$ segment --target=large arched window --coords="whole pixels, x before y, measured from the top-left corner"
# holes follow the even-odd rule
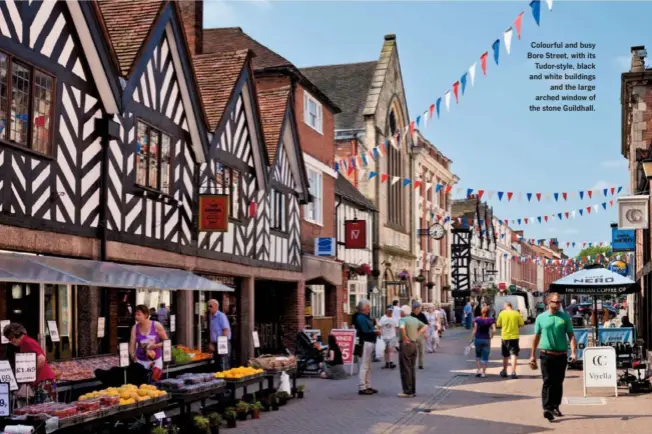
[[[406,213],[403,204],[404,193],[403,182],[403,174],[400,151],[401,145],[401,134],[396,134],[398,130],[396,118],[393,109],[389,114],[387,135],[392,138],[387,149],[388,173],[390,181],[388,184],[388,222],[401,227],[405,227]],[[398,182],[392,182],[396,177],[400,178]],[[396,144],[393,147],[392,143]]]

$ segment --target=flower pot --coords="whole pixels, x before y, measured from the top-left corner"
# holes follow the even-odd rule
[[[252,413],[252,419],[260,419],[260,410],[253,410]]]
[[[304,391],[297,391],[297,398],[299,399],[303,399],[304,395]]]
[[[244,412],[238,412],[238,420],[242,421],[246,421],[247,419],[248,413]]]
[[[233,419],[226,419],[227,427],[228,428],[236,428],[237,423],[235,418]]]

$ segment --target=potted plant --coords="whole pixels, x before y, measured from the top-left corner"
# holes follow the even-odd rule
[[[416,282],[423,283],[426,279],[424,275],[420,274],[414,278]]]
[[[161,426],[157,426],[157,427],[152,428],[150,432],[152,434],[168,434],[168,430],[165,428]]]
[[[304,397],[305,385],[302,384],[297,387],[297,397],[298,399],[302,399]]]
[[[210,424],[209,420],[205,417],[198,415],[193,418],[193,423],[197,433],[210,434]]]
[[[290,398],[290,394],[286,392],[279,392],[278,391],[277,396],[279,403],[278,405],[281,406],[286,405],[289,398]]]
[[[359,275],[363,276],[367,276],[371,275],[372,270],[369,264],[362,264],[357,268],[356,273]]]
[[[236,420],[237,414],[234,408],[230,407],[225,410],[225,411],[223,416],[226,421],[227,425],[227,428],[236,428]]]
[[[168,428],[167,433],[170,434],[178,434],[180,433],[180,429],[179,427],[175,425],[172,425]]]
[[[216,412],[212,412],[214,413],[210,413],[207,417],[209,421],[212,434],[219,434],[219,429],[221,425],[222,421],[222,418],[220,414]]]
[[[429,289],[432,289],[434,286],[435,285],[434,282],[430,281],[426,283],[426,287]]]
[[[252,419],[260,419],[260,413],[263,408],[263,405],[258,401],[257,401],[251,406],[252,410]]]
[[[348,278],[351,279],[356,279],[357,277],[357,267],[349,265],[348,268]]]
[[[409,273],[405,270],[404,270],[400,272],[398,276],[400,280],[407,280],[409,277]]]
[[[236,410],[237,414],[239,420],[243,421],[247,420],[247,416],[248,416],[250,408],[249,404],[243,401],[239,401],[236,406]]]

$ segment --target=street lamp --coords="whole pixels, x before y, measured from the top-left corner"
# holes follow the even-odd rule
[[[649,157],[641,161],[642,166],[643,170],[645,176],[648,181],[652,179],[652,158]]]

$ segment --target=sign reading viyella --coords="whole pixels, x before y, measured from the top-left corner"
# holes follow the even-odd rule
[[[366,221],[362,220],[346,220],[345,223],[345,248],[350,249],[367,249],[366,236]]]

